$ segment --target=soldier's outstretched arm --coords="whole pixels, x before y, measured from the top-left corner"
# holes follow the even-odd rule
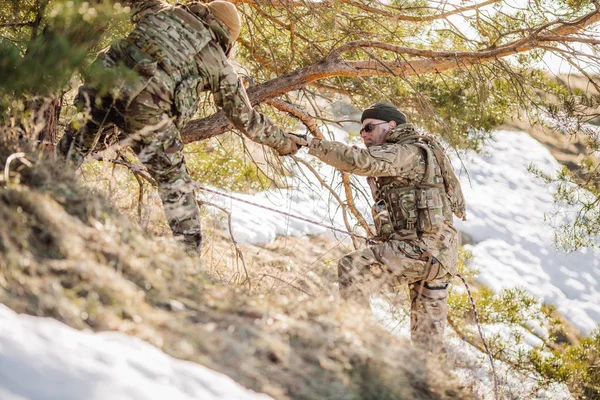
[[[281,155],[291,154],[298,149],[296,143],[292,140],[268,118],[254,109],[239,78],[220,47],[212,42],[201,52],[202,65],[198,67],[209,77],[209,84],[217,106],[222,108],[228,118],[234,125],[238,129],[253,141],[272,147]]]
[[[309,150],[309,154],[313,155],[328,164],[343,171],[365,176],[403,176],[407,175],[422,162],[423,158],[418,147],[408,145],[386,144],[370,147],[372,148],[359,148],[348,146],[339,142],[326,140],[314,139],[310,142]]]

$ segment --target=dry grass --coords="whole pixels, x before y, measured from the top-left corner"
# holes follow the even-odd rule
[[[206,243],[202,260],[189,256],[168,234],[155,196],[146,197],[141,229],[137,223],[136,186],[118,183],[120,172],[116,171],[114,182],[88,165],[83,174],[86,184],[62,166],[41,158],[14,142],[8,141],[0,145],[0,165],[4,166],[9,155],[24,149],[32,168],[13,160],[9,182],[0,183],[0,264],[0,301],[19,312],[52,317],[79,329],[116,330],[140,337],[176,357],[197,362],[227,374],[251,389],[268,393],[278,399],[436,399],[470,397],[436,365],[430,366],[423,356],[407,342],[393,337],[377,325],[367,311],[337,300],[333,294],[334,262],[344,251],[344,247],[328,237],[282,238],[267,246],[243,246],[250,283],[235,257],[228,235],[215,221],[205,223]]]

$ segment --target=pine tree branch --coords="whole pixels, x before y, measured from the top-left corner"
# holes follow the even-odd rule
[[[433,11],[440,13],[434,13],[430,15],[411,15],[399,13],[397,8],[387,6],[386,4],[380,3],[392,11],[368,5],[366,2],[351,0],[327,0],[320,2],[310,2],[286,0],[233,0],[233,4],[246,4],[251,5],[257,8],[266,6],[277,7],[293,8],[303,7],[313,9],[338,3],[346,4],[357,8],[372,14],[388,18],[395,21],[418,22],[430,22],[446,18],[453,15],[457,15],[462,13],[479,9],[486,6],[500,2],[503,0],[488,0],[481,3],[470,5],[472,6],[459,7],[447,12],[437,9]]]
[[[318,128],[316,123],[312,117],[297,107],[293,105],[278,99],[270,99],[265,102],[274,107],[280,111],[286,112],[299,120],[303,123],[313,136],[318,138],[323,139],[323,135]]]
[[[559,35],[571,40],[573,34],[578,32],[600,20],[600,13],[597,9],[575,20],[566,22],[556,21],[533,28],[530,35],[495,48],[488,48],[477,51],[436,51],[410,48],[372,41],[357,41],[342,46],[344,51],[334,50],[333,54],[321,61],[283,75],[248,89],[248,95],[251,103],[255,105],[297,89],[316,81],[336,77],[348,77],[352,78],[382,76],[400,76],[404,77],[442,72],[497,60],[504,57],[525,52],[542,47],[546,40],[556,42]],[[221,134],[233,127],[223,112],[219,112],[205,118],[191,121],[182,131],[182,136],[185,143],[204,139]],[[406,54],[421,58],[413,60],[400,59],[395,61],[369,60],[349,61],[340,59],[341,53],[350,49],[370,46],[386,50],[399,54]],[[547,29],[555,25],[554,29]]]

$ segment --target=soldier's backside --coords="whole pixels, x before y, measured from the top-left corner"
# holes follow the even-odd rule
[[[183,144],[179,130],[197,113],[200,92],[212,91],[216,105],[222,108],[235,127],[251,139],[274,148],[281,156],[297,150],[296,145],[266,117],[253,109],[239,78],[226,58],[237,36],[232,38],[231,29],[239,31],[239,17],[232,3],[217,1],[208,4],[196,3],[174,6],[158,0],[132,1],[132,20],[137,26],[126,38],[114,42],[109,49],[98,57],[93,67],[113,72],[116,77],[107,90],[97,83],[88,82],[80,88],[76,101],[77,106],[89,115],[84,125],[70,124],[59,144],[59,151],[78,167],[97,144],[102,132],[114,123],[126,134],[124,143],[131,147],[156,181],[167,219],[174,235],[183,237],[185,242],[196,248],[201,244],[200,221],[191,183],[182,152]]]

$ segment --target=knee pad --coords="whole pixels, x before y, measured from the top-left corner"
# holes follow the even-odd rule
[[[416,282],[411,286],[411,291],[414,291],[417,296],[420,295],[432,300],[442,300],[446,298],[448,294],[448,283],[443,283],[433,284],[429,282]]]

